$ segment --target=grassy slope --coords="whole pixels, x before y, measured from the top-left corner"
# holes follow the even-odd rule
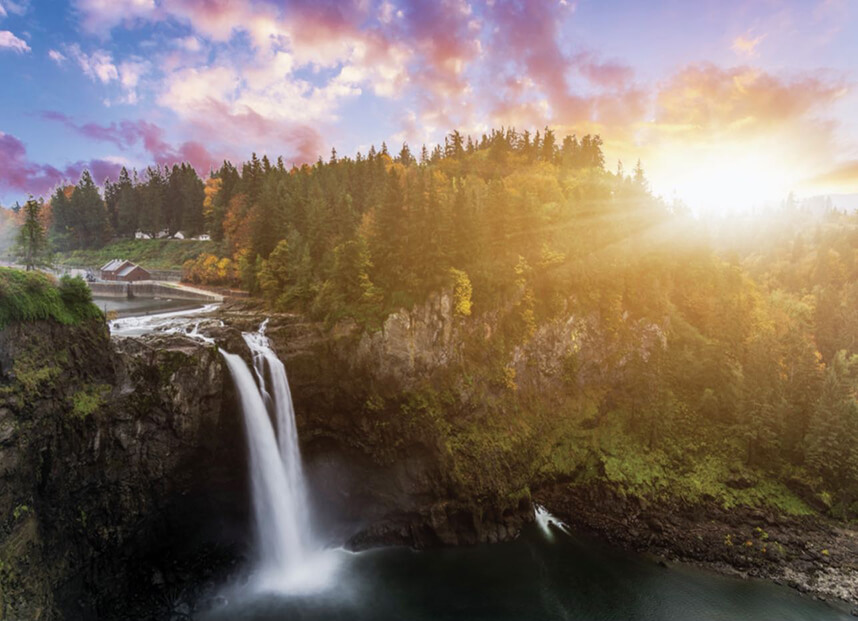
[[[79,279],[64,278],[58,282],[52,277],[40,272],[27,272],[22,270],[9,268],[0,268],[0,328],[10,323],[18,321],[34,321],[51,319],[63,324],[72,325],[87,319],[102,317],[101,311],[92,303],[88,287]]]
[[[222,244],[212,241],[182,240],[124,240],[109,244],[100,249],[80,250],[54,254],[54,263],[60,265],[98,267],[115,258],[126,259],[139,264],[144,268],[160,270],[181,270],[185,261],[196,258],[200,253],[211,253],[219,256],[223,255]]]

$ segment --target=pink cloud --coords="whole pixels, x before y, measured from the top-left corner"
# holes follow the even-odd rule
[[[78,124],[65,114],[53,110],[41,113],[42,118],[58,122],[88,138],[113,144],[124,150],[140,144],[155,164],[170,166],[177,163],[188,162],[203,176],[213,167],[217,167],[225,158],[239,160],[247,157],[250,150],[243,147],[248,141],[268,148],[258,150],[274,157],[274,147],[286,149],[286,159],[299,163],[314,161],[325,149],[320,134],[310,127],[271,120],[260,115],[249,109],[240,113],[231,112],[226,104],[210,99],[207,107],[198,115],[197,120],[184,128],[204,138],[231,139],[234,145],[219,149],[222,155],[214,156],[201,139],[184,141],[177,146],[167,141],[165,128],[145,120],[131,121],[127,120],[107,125],[92,123]]]
[[[164,139],[165,131],[160,127],[146,120],[114,122],[108,125],[100,125],[96,123],[77,124],[65,114],[55,111],[46,111],[41,114],[42,118],[59,122],[69,128],[90,139],[111,143],[122,149],[127,149],[140,142],[152,158],[153,163],[164,165],[171,165],[175,163],[188,162],[204,175],[217,160],[199,142],[185,142],[176,149]]]
[[[201,143],[193,141],[184,142],[176,149],[164,140],[164,130],[155,124],[144,121],[138,121],[136,125],[145,148],[151,155],[155,163],[166,166],[184,162],[190,163],[201,175],[207,174],[212,168],[217,166],[218,160]]]
[[[746,66],[722,68],[710,63],[685,66],[660,87],[657,98],[657,120],[662,123],[710,131],[739,127],[746,133],[784,124],[802,117],[814,109],[828,106],[845,93],[846,85],[838,81],[828,81],[816,76],[802,76],[792,79],[786,79]]]
[[[0,49],[8,49],[19,54],[31,51],[31,49],[27,43],[27,42],[21,39],[8,30],[0,31]]]
[[[119,123],[112,123],[106,126],[93,123],[88,123],[81,125],[76,124],[72,119],[63,113],[56,111],[43,111],[40,116],[45,119],[59,122],[67,127],[91,139],[112,143],[121,149],[125,149],[131,146],[140,138],[141,132],[139,124],[125,120]]]
[[[0,188],[13,191],[19,191],[39,195],[45,195],[51,192],[54,187],[61,183],[77,180],[84,169],[90,170],[95,180],[100,183],[108,176],[115,179],[118,175],[121,165],[116,163],[98,159],[91,160],[87,162],[80,161],[67,165],[62,171],[50,165],[31,162],[27,156],[25,145],[14,136],[0,132],[0,160],[4,161],[4,166],[0,167]]]
[[[211,136],[220,132],[220,137],[236,145],[230,150],[237,151],[239,145],[256,145],[255,150],[274,156],[277,149],[285,150],[283,154],[288,161],[299,163],[312,162],[324,151],[324,143],[319,132],[310,126],[272,119],[260,115],[251,108],[246,108],[239,112],[231,110],[228,104],[210,99],[202,114],[197,115],[193,123],[196,133],[201,136]]]
[[[627,65],[614,61],[600,62],[592,52],[579,52],[570,61],[580,74],[593,84],[605,88],[616,90],[626,88],[634,76],[634,70]]]

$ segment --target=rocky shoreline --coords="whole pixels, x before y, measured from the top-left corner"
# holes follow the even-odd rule
[[[817,516],[796,517],[780,515],[770,510],[743,507],[727,510],[714,504],[690,506],[679,503],[649,503],[639,498],[622,496],[606,485],[557,484],[543,488],[534,494],[534,500],[547,508],[573,530],[627,550],[652,556],[662,565],[677,562],[692,564],[721,573],[746,578],[761,578],[785,585],[822,600],[845,603],[852,614],[858,616],[858,531],[845,524]]]

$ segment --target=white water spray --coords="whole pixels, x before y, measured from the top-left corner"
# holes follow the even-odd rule
[[[198,331],[200,321],[197,316],[209,313],[218,308],[217,303],[197,308],[146,315],[124,317],[107,322],[112,336],[127,337],[140,336],[151,332],[176,333],[185,333],[194,338],[202,336]],[[191,333],[186,332],[185,328],[194,320],[196,326]],[[219,320],[205,320],[216,325],[223,325]],[[205,341],[213,344],[213,340],[209,339]]]
[[[323,551],[313,535],[293,408],[285,367],[270,347],[263,324],[258,333],[244,333],[243,337],[252,352],[256,379],[240,356],[222,351],[239,393],[245,421],[250,459],[250,473],[259,567],[256,576],[259,589],[291,592],[317,590],[327,586],[337,557]],[[276,433],[269,414],[269,406],[274,414]]]
[[[536,504],[534,506],[534,513],[535,519],[540,528],[549,540],[554,540],[554,533],[552,530],[552,526],[564,533],[569,534],[568,526],[560,520],[554,516],[543,506]]]

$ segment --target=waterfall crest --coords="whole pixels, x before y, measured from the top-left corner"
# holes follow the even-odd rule
[[[253,373],[240,356],[221,350],[239,393],[247,437],[253,509],[256,528],[255,541],[258,559],[257,585],[264,590],[292,591],[314,589],[324,586],[330,573],[330,555],[324,555],[312,532],[312,525],[290,390],[284,366],[271,348],[265,333],[266,321],[257,333],[244,333],[243,337],[253,355]]]

